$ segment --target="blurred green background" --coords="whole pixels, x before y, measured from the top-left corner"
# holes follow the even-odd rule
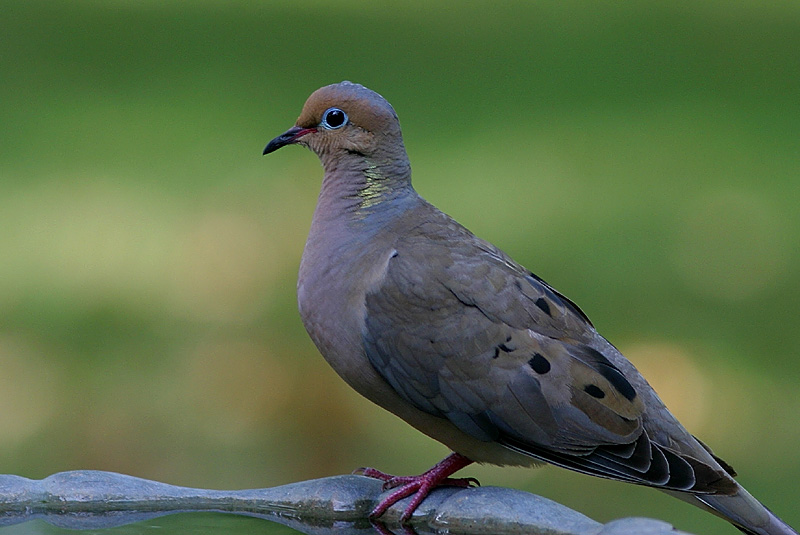
[[[347,78],[383,93],[400,115],[418,191],[478,234],[494,242],[581,305],[603,333],[637,364],[685,424],[739,470],[741,483],[788,521],[800,527],[798,500],[800,417],[797,304],[800,296],[800,3],[775,0],[644,2],[440,2],[50,1],[0,1],[0,471],[36,478],[72,468],[110,470],[182,485],[223,488],[259,487],[347,472],[363,464],[402,474],[422,471],[446,454],[446,449],[355,395],[326,365],[305,334],[295,307],[295,276],[322,175],[315,155],[294,147],[263,159],[264,144],[293,124],[311,90]],[[529,470],[476,467],[463,471],[489,484],[512,486],[548,496],[603,521],[622,516],[656,516],[699,534],[731,534],[727,524],[656,491],[580,476],[558,469]]]

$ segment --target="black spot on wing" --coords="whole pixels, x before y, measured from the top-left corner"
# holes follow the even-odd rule
[[[587,346],[582,347],[584,354],[588,356],[595,369],[610,382],[613,387],[624,397],[630,401],[634,400],[637,394],[634,388],[618,368],[611,363],[602,353],[591,347]]]
[[[539,308],[546,314],[551,317],[551,313],[549,305],[545,299],[544,298],[540,298],[535,301],[535,305]]]
[[[584,391],[591,396],[596,398],[601,399],[605,397],[605,392],[600,388],[593,384],[589,384],[584,386]]]
[[[500,351],[507,353],[513,352],[515,348],[511,347],[509,347],[506,343],[502,343],[496,346],[495,346],[493,358],[495,359],[499,357]],[[508,341],[512,340],[510,336],[507,340]]]
[[[593,324],[582,310],[573,302],[568,298],[556,290],[545,281],[533,273],[529,272],[528,280],[536,287],[543,286],[545,291],[549,293],[547,297],[556,302],[560,301],[571,311],[584,320],[589,326],[593,326]]]
[[[629,401],[633,401],[637,395],[635,389],[615,367],[610,367],[602,365],[599,370],[602,375]]]
[[[533,357],[528,361],[528,365],[538,374],[545,374],[549,372],[551,368],[549,361],[545,357],[538,353],[535,353]]]

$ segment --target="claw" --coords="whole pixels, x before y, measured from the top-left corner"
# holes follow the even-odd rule
[[[380,502],[376,506],[369,515],[369,519],[374,519],[382,515],[390,507],[399,501],[413,494],[413,498],[400,517],[401,524],[405,524],[411,517],[413,513],[432,490],[439,486],[455,486],[465,488],[480,485],[477,479],[471,477],[465,478],[449,478],[452,474],[473,462],[469,459],[457,453],[453,453],[424,473],[417,476],[392,476],[372,468],[360,468],[354,472],[369,477],[384,481],[384,489],[396,489]]]
[[[373,468],[367,467],[362,467],[353,471],[353,474],[357,475],[361,475],[372,478],[387,482],[388,482],[396,477]]]

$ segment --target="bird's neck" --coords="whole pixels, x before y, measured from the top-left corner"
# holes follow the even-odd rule
[[[423,202],[411,186],[409,165],[396,165],[396,160],[386,160],[386,164],[376,159],[351,156],[338,161],[322,157],[325,175],[301,262],[298,286],[298,297],[302,314],[307,321],[318,321],[306,317],[315,302],[339,307],[339,312],[356,309],[351,302],[341,303],[341,299],[349,299],[358,288],[372,277],[369,270],[374,264],[375,258],[388,253],[391,241],[375,239],[378,234],[389,232],[404,215],[414,210],[416,206]],[[347,275],[338,273],[344,268],[352,270]],[[372,260],[361,262],[365,257]]]
[[[411,184],[411,170],[405,153],[400,157],[385,156],[381,158],[349,153],[344,157],[329,157],[322,160],[325,173],[319,199],[318,209],[323,208],[325,212],[336,214],[345,214],[353,220],[362,220],[368,217],[383,214],[390,216],[392,211],[391,206],[403,198],[415,194]]]

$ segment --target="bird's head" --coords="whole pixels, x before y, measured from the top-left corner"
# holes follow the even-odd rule
[[[397,116],[391,105],[379,94],[361,85],[345,81],[340,83],[322,87],[309,96],[295,125],[268,143],[262,154],[267,154],[289,144],[299,144],[308,147],[321,158],[339,153],[346,153],[372,157],[379,156],[383,152],[401,150],[404,155],[401,130]]]

